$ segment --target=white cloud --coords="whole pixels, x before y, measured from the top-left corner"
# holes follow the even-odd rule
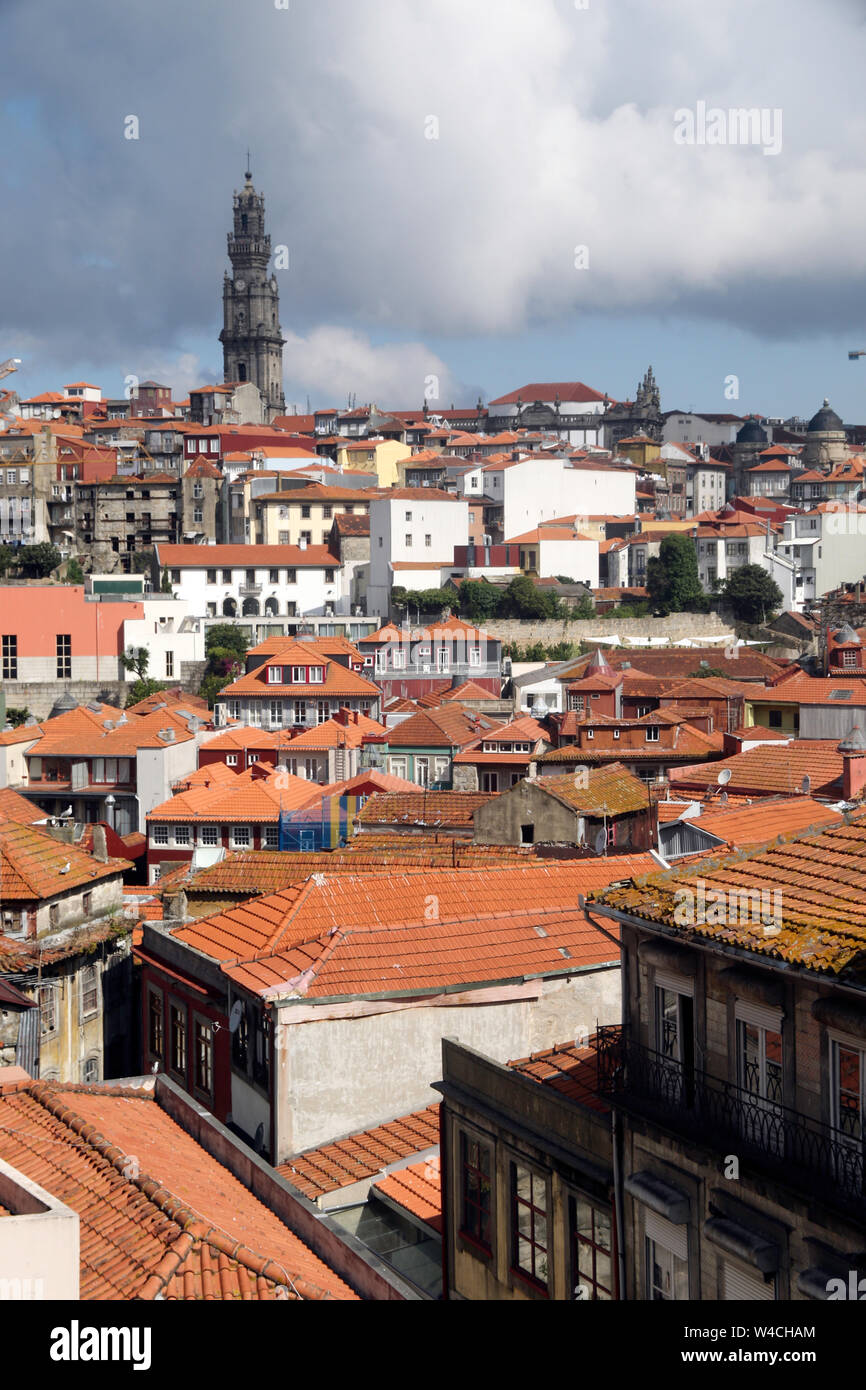
[[[345,404],[350,391],[357,396],[358,404],[376,403],[382,408],[422,408],[426,397],[432,410],[449,407],[453,399],[460,400],[459,390],[444,362],[419,342],[375,345],[363,333],[334,326],[321,326],[305,337],[288,333],[284,357],[287,402],[304,411],[307,393],[314,405],[329,403],[339,406]]]

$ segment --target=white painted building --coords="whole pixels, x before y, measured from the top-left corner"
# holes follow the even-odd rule
[[[285,617],[350,615],[350,598],[338,558],[324,546],[190,545],[160,545],[155,546],[155,587],[161,583],[163,573],[168,573],[173,593],[188,604],[190,613],[197,617]]]
[[[469,509],[465,500],[435,489],[409,488],[393,490],[385,496],[370,500],[370,565],[367,598],[368,611],[388,612],[391,588],[396,584],[414,588],[439,587],[442,567],[453,567],[454,549],[468,541]],[[423,582],[411,576],[423,577]]]
[[[504,537],[515,536],[537,527],[539,523],[570,515],[579,517],[601,516],[634,516],[636,509],[636,474],[629,469],[595,463],[574,465],[567,458],[555,457],[543,460],[533,457],[514,460],[489,462],[484,468],[486,496],[502,505],[502,531]]]
[[[144,614],[140,619],[126,620],[123,625],[123,651],[144,647],[149,651],[148,678],[163,681],[180,680],[183,663],[205,661],[205,628],[201,616],[191,616],[189,602],[184,599],[174,599],[165,594],[142,599]],[[138,678],[135,671],[121,669],[121,677],[133,682]]]

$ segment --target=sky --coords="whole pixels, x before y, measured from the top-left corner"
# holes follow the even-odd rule
[[[243,186],[247,147],[274,247],[286,247],[279,279],[287,404],[301,408],[373,401],[383,408],[447,407],[491,399],[533,381],[581,381],[620,400],[632,395],[651,362],[664,408],[811,416],[826,396],[847,422],[866,422],[866,358],[848,361],[848,349],[866,349],[866,105],[860,96],[866,51],[864,0],[714,0],[266,0],[150,0],[139,6],[108,0],[0,0],[0,355],[23,358],[14,386],[24,397],[83,378],[120,397],[129,375],[168,383],[179,400],[193,386],[222,379],[222,286],[233,191]],[[741,108],[760,113],[748,130],[728,115]]]

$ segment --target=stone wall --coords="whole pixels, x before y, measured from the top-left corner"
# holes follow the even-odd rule
[[[711,637],[729,634],[734,630],[732,623],[724,623],[716,613],[702,614],[681,613],[662,618],[620,619],[602,616],[591,620],[547,620],[493,619],[479,624],[489,635],[507,643],[515,643],[522,647],[538,642],[548,646],[567,641],[577,643],[616,634],[621,638],[629,637],[641,639],[666,637],[674,641],[684,638]]]
[[[130,693],[132,681],[61,681],[47,682],[3,681],[2,686],[8,708],[27,708],[33,720],[38,722],[47,718],[58,698],[67,694],[79,705],[96,701],[124,708]],[[179,684],[187,692],[198,692],[206,662],[183,662],[181,666],[181,681],[162,681],[164,685],[174,688]]]

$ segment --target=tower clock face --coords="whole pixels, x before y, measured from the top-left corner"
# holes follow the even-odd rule
[[[246,287],[246,282],[242,279],[237,279],[235,282],[235,289],[239,292],[243,292]]]

